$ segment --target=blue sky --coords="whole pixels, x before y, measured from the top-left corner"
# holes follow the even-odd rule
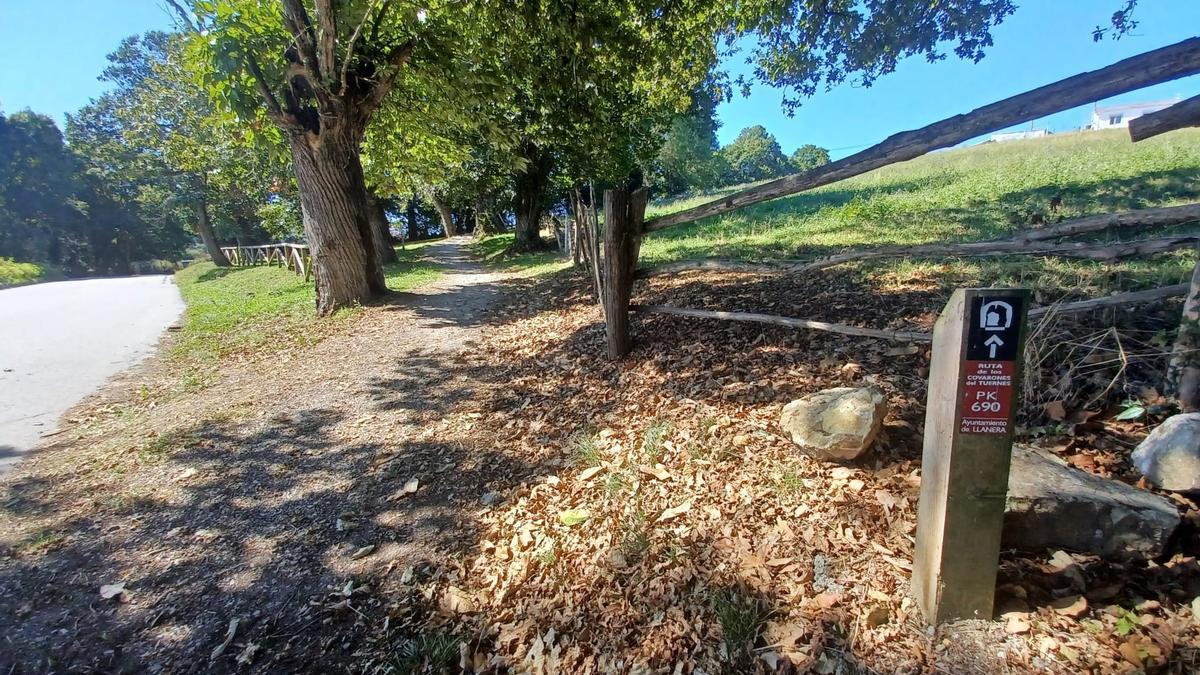
[[[845,85],[811,99],[790,119],[781,111],[779,91],[759,86],[750,95],[719,106],[721,143],[730,142],[743,127],[761,123],[774,133],[787,153],[805,142],[829,148],[835,158],[849,154],[899,131],[915,128],[1026,90],[1193,36],[1200,25],[1200,0],[1142,0],[1136,14],[1141,24],[1134,34],[1119,41],[1092,42],[1091,28],[1106,21],[1122,0],[1018,0],[1019,10],[994,32],[995,45],[984,60],[976,65],[952,58],[933,64],[911,59],[868,89]],[[170,17],[157,0],[0,0],[0,75],[0,108],[8,113],[27,108],[52,115],[62,124],[63,113],[75,110],[106,89],[96,78],[106,65],[105,57],[123,37],[148,30],[170,28]],[[1199,75],[1123,96],[1116,101],[1167,99],[1200,93]],[[1035,124],[1059,131],[1079,127],[1088,118],[1088,106],[1052,116]],[[734,74],[748,69],[738,56],[727,65]]]
[[[1200,33],[1200,0],[1141,0],[1135,15],[1141,26],[1123,39],[1093,42],[1091,32],[1096,25],[1108,25],[1111,13],[1124,3],[1120,0],[1017,0],[1018,11],[993,31],[994,44],[986,58],[977,64],[950,57],[933,65],[917,58],[903,62],[895,72],[866,88],[844,85],[813,97],[790,119],[781,111],[779,91],[764,87],[756,88],[749,98],[739,98],[717,108],[723,125],[717,135],[722,144],[729,143],[745,125],[762,124],[777,137],[786,153],[807,142],[828,148],[835,159],[880,141],[893,133],[919,127],[1034,88],[1156,48],[1170,45]],[[1111,99],[1115,103],[1193,96],[1200,91],[1200,76],[1192,76]],[[1090,118],[1090,105],[1041,119],[1035,125],[1061,131],[1080,127]],[[751,72],[740,57],[728,65],[732,73]]]

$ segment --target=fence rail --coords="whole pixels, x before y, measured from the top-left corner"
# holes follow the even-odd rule
[[[294,271],[298,274],[302,274],[307,282],[311,277],[311,255],[308,246],[303,244],[283,243],[277,243],[268,245],[221,247],[222,251],[234,266],[278,265]]]

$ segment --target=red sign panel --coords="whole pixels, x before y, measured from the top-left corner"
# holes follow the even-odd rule
[[[960,414],[961,419],[960,428],[961,433],[1004,434],[1009,433],[1009,422],[1014,394],[1015,361],[988,360],[982,361],[969,360],[964,363],[965,379]]]

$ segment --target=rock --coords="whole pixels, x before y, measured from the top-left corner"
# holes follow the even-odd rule
[[[1157,427],[1141,442],[1132,454],[1132,460],[1148,481],[1161,488],[1174,491],[1200,491],[1200,412],[1173,415]]]
[[[1168,540],[1180,521],[1178,511],[1169,500],[1114,480],[1101,478],[1069,466],[1051,454],[1029,446],[1014,446],[1002,539],[1003,547],[1035,550],[1060,549],[1122,559],[1158,557],[1164,550]]]
[[[491,491],[484,494],[481,498],[481,503],[486,506],[492,506],[501,502],[503,498],[499,492]]]
[[[804,452],[820,459],[843,461],[856,459],[866,452],[878,434],[887,411],[886,396],[874,388],[852,388],[844,387],[825,390],[792,401],[784,407],[780,420],[781,427]]]

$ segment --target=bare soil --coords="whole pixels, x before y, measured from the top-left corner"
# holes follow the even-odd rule
[[[466,669],[499,672],[1191,672],[1200,658],[1200,570],[1195,557],[1196,504],[1176,498],[1188,521],[1180,542],[1160,561],[1118,564],[1063,552],[1004,552],[995,622],[965,622],[927,633],[908,597],[928,350],[818,333],[662,317],[637,319],[635,352],[617,365],[603,359],[603,330],[584,275],[567,272],[545,280],[489,274],[452,241],[432,250],[452,271],[435,284],[369,308],[344,331],[302,351],[222,364],[219,385],[181,393],[162,359],[124,378],[70,417],[69,428],[0,483],[0,623],[3,672],[400,672]],[[885,285],[845,272],[815,278],[725,280],[700,274],[655,281],[637,290],[641,302],[780,313],[884,328],[928,328],[946,296],[930,283]],[[776,428],[780,408],[793,397],[822,388],[864,383],[886,391],[891,409],[882,438],[863,462],[837,467],[800,456]],[[1108,397],[1081,414],[1103,381],[1056,393],[1054,412],[1025,411],[1026,430],[1082,468],[1133,482],[1126,455],[1145,427],[1109,421]],[[1053,328],[1078,336],[1168,327],[1177,306],[1164,305]],[[1150,356],[1121,377],[1119,395],[1154,380]],[[113,583],[125,590],[106,600],[100,588]]]

